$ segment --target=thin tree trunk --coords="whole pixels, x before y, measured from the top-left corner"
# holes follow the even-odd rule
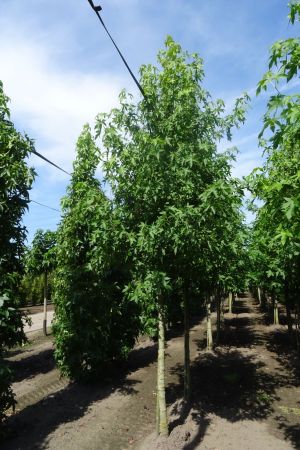
[[[220,338],[221,320],[221,308],[220,295],[218,291],[216,295],[217,305],[217,329],[216,340],[216,344],[219,345]]]
[[[258,294],[258,298],[259,306],[261,306],[261,288],[259,287],[257,288]]]
[[[299,306],[297,303],[295,306],[295,319],[296,337],[296,345],[298,352],[300,348],[299,328]]]
[[[279,323],[278,308],[278,304],[277,297],[274,295],[272,295],[273,313],[273,323],[274,325],[278,325]]]
[[[261,292],[261,307],[264,311],[266,308],[266,303],[267,295],[265,291],[265,290],[262,289]]]
[[[287,279],[285,282],[285,302],[287,319],[288,331],[290,339],[291,341],[292,339],[292,334],[293,330],[292,323],[291,308],[289,290],[289,285]]]
[[[189,300],[187,290],[185,287],[184,292],[184,401],[189,403],[191,391],[190,366],[190,344],[189,321]]]
[[[273,309],[273,304],[272,295],[269,293],[268,293],[266,298],[267,308],[268,314],[271,316]]]
[[[48,283],[48,279],[47,272],[45,272],[44,275],[44,312],[43,327],[43,331],[44,335],[47,335],[47,299]]]
[[[160,404],[158,392],[159,380],[159,367],[157,367],[157,384],[156,401],[156,430],[158,436],[160,433]]]
[[[168,436],[168,424],[166,404],[165,389],[165,324],[164,315],[162,309],[162,302],[160,302],[158,313],[158,346],[157,385],[157,399],[158,403],[157,410],[158,425],[157,428],[160,435],[164,436]]]
[[[232,314],[232,307],[233,293],[231,292],[229,292],[228,299],[228,313],[231,314]]]
[[[222,295],[221,298],[221,321],[223,324],[224,320],[224,315],[225,307],[224,303],[225,299],[224,295]]]
[[[212,326],[211,321],[211,299],[212,298],[208,297],[207,302],[207,350],[212,350],[213,346]]]

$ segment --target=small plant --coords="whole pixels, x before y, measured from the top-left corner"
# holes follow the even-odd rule
[[[265,404],[270,404],[272,399],[272,398],[267,392],[260,390],[257,393],[256,400],[257,398],[258,403]]]

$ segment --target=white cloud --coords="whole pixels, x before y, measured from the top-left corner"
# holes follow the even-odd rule
[[[36,140],[36,149],[59,165],[71,171],[71,163],[74,158],[75,143],[84,123],[89,122],[93,123],[95,115],[101,111],[107,111],[116,105],[118,95],[125,82],[119,77],[104,73],[94,74],[68,70],[63,70],[56,66],[52,47],[44,42],[39,43],[25,38],[22,34],[13,37],[9,34],[3,33],[5,37],[0,40],[1,70],[0,77],[4,83],[4,89],[11,99],[12,118],[21,130],[26,130],[30,136]],[[36,166],[43,166],[47,163],[35,157],[34,162]]]

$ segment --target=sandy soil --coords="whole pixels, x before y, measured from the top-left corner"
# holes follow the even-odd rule
[[[104,374],[99,382],[88,386],[72,383],[60,377],[53,360],[52,338],[37,334],[30,345],[10,353],[8,360],[15,371],[14,389],[18,399],[17,411],[8,419],[9,437],[0,445],[3,450],[31,449],[114,450],[136,449],[145,450],[197,449],[210,450],[283,450],[300,449],[300,391],[299,358],[289,349],[285,326],[269,326],[251,298],[241,298],[236,302],[233,315],[226,314],[221,339],[222,346],[217,347],[214,352],[205,352],[205,320],[196,319],[191,329],[191,371],[193,390],[192,402],[189,409],[182,404],[182,376],[183,346],[182,331],[180,327],[171,330],[166,351],[167,377],[167,397],[170,427],[170,434],[167,440],[157,439],[154,432],[155,422],[156,344],[146,339],[141,339],[131,354],[127,366],[116,368],[114,373]]]
[[[22,308],[22,311],[26,312],[26,313],[31,320],[31,324],[30,325],[26,323],[25,322],[24,329],[24,330],[26,334],[30,333],[35,332],[42,329],[43,327],[43,322],[44,316],[43,309],[43,305],[37,305],[37,306]],[[50,303],[47,307],[47,329],[50,330],[51,328],[51,324],[54,314],[54,305]]]

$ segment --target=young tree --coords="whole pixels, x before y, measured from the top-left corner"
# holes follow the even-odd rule
[[[295,306],[299,311],[300,277],[300,93],[285,94],[281,92],[283,85],[287,85],[296,78],[300,65],[300,38],[291,38],[286,40],[276,42],[271,48],[269,63],[269,69],[258,84],[257,93],[275,86],[276,92],[269,99],[264,117],[264,126],[260,136],[260,143],[264,150],[266,157],[263,167],[255,170],[248,179],[250,188],[253,192],[255,197],[262,201],[262,206],[258,208],[255,226],[256,234],[256,254],[263,263],[265,284],[273,299],[274,313],[274,321],[277,322],[276,302],[276,296],[280,295],[284,296],[287,309],[287,316],[290,317],[290,309],[293,299],[296,299]],[[292,24],[300,20],[300,1],[290,2],[290,12],[289,17]],[[291,321],[288,328],[291,332],[292,326]]]
[[[26,136],[21,135],[15,128],[10,119],[10,112],[8,106],[8,99],[3,90],[3,85],[0,80],[0,426],[5,414],[5,410],[16,403],[10,385],[11,379],[10,372],[3,360],[3,353],[5,348],[20,344],[26,340],[23,330],[22,314],[17,310],[19,299],[18,285],[21,269],[21,259],[24,249],[24,241],[26,234],[26,230],[22,223],[22,216],[27,207],[29,200],[29,193],[34,177],[34,171],[28,167],[26,159],[33,147],[33,142]]]
[[[213,211],[213,204],[220,193],[226,195],[230,155],[218,155],[216,142],[227,133],[244,118],[244,100],[238,100],[233,114],[224,117],[224,103],[220,100],[213,102],[201,85],[204,75],[202,61],[197,54],[190,55],[184,51],[169,37],[166,41],[166,48],[158,54],[159,68],[150,65],[141,67],[141,83],[147,97],[136,104],[123,92],[120,96],[120,107],[107,115],[99,114],[96,127],[99,136],[103,129],[103,143],[106,150],[103,166],[106,178],[112,189],[114,209],[123,225],[122,235],[127,236],[132,280],[126,290],[128,297],[142,304],[143,316],[156,311],[159,342],[157,412],[159,433],[164,435],[168,432],[166,412],[164,373],[165,326],[169,301],[176,298],[175,292],[180,293],[180,301],[184,303],[185,331],[185,397],[187,401],[190,394],[189,363],[189,299],[194,285],[205,279],[208,270],[207,255],[212,256],[215,236],[210,230],[220,211]],[[212,195],[205,195],[209,187]]]
[[[44,310],[43,331],[46,336],[47,332],[47,310],[48,288],[48,274],[55,269],[56,263],[56,232],[50,231],[51,230],[45,231],[39,229],[37,230],[33,239],[32,244],[26,255],[25,264],[27,273],[30,273],[34,275],[43,275],[44,281]]]
[[[102,191],[100,183],[95,177],[95,172],[99,162],[99,150],[96,146],[89,127],[85,126],[77,142],[77,153],[70,185],[62,202],[63,219],[58,229],[57,242],[57,265],[54,284],[55,321],[53,327],[55,339],[55,356],[62,373],[76,379],[96,377],[103,372],[105,367],[114,360],[124,358],[132,347],[138,332],[138,323],[135,304],[125,301],[122,292],[126,271],[126,266],[120,246],[114,240],[115,230],[119,226],[114,217],[111,203]]]

